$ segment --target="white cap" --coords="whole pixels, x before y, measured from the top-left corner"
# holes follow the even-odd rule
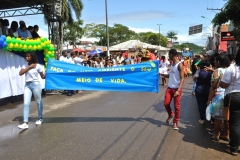
[[[214,55],[214,51],[213,50],[209,50],[205,53],[209,56],[213,56]]]

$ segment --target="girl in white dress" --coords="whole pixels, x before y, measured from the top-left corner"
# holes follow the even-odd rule
[[[166,60],[165,56],[161,56],[163,57],[160,59],[162,59],[160,65],[160,74],[168,74],[168,70],[169,68],[170,62]],[[166,87],[166,78],[162,77],[162,85],[165,85]]]

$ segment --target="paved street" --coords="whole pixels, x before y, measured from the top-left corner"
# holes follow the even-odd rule
[[[209,123],[202,125],[198,123],[199,116],[196,103],[195,97],[191,95],[192,83],[191,77],[185,80],[181,106],[181,119],[179,124],[180,130],[178,131],[173,130],[171,125],[166,125],[167,114],[163,105],[164,94],[166,87],[161,87],[161,91],[159,94],[151,93],[132,93],[110,92],[87,92],[69,97],[62,95],[48,95],[43,99],[44,105],[44,123],[40,126],[35,126],[37,113],[35,101],[32,102],[29,126],[28,130],[21,130],[17,128],[18,124],[22,123],[22,103],[0,107],[0,160],[33,160],[37,159],[48,160],[54,159],[63,160],[126,160],[134,159],[139,160],[153,160],[157,159],[162,160],[214,160],[227,159],[238,160],[240,156],[234,157],[223,152],[226,142],[220,141],[219,143],[211,141],[211,137],[206,131],[212,127]]]

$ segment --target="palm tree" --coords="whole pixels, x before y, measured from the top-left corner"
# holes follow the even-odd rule
[[[178,39],[177,34],[177,33],[173,31],[170,31],[168,32],[166,37],[171,39],[172,42],[174,42],[172,40],[177,40]]]
[[[61,42],[60,44],[62,45],[63,35],[63,23],[67,23],[69,24],[73,23],[73,18],[72,13],[74,12],[76,16],[77,20],[80,20],[81,14],[82,8],[83,10],[83,5],[82,0],[62,0],[62,3],[61,16],[57,16],[57,20],[59,24],[58,31],[59,29],[59,41]],[[45,5],[43,10],[45,23],[50,24],[51,15],[51,9],[49,9],[47,5]],[[60,50],[62,47],[62,46],[60,46]]]

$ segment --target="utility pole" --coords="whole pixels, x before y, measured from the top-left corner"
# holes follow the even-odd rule
[[[160,26],[163,24],[156,24],[159,25],[159,46],[161,46],[160,43],[161,39],[160,32]]]
[[[218,53],[219,49],[219,42],[220,44],[219,40],[220,28],[220,26],[218,26],[217,33],[217,37],[216,35],[217,41],[218,42],[215,42],[216,47],[215,52]],[[213,9],[215,8],[207,8],[207,10],[211,10],[215,12],[216,14],[215,10],[220,11],[222,11],[222,9],[217,8]],[[214,33],[213,36],[214,38]]]
[[[106,31],[107,45],[107,56],[110,56],[109,47],[109,34],[108,21],[108,13],[107,4],[107,0],[105,0],[105,6],[106,20]]]

